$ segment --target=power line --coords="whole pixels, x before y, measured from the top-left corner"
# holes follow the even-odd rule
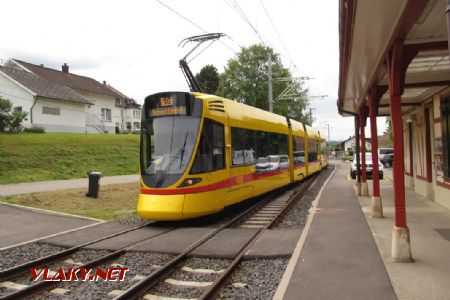
[[[191,20],[174,9],[170,7],[166,4],[159,0],[155,0],[159,3],[183,19],[188,22],[192,25],[199,29],[205,33],[209,33],[209,32]],[[229,49],[236,54],[236,51],[228,45],[222,41],[219,41],[220,43]]]
[[[236,0],[230,0],[234,3],[232,4],[230,3],[226,0],[223,1],[240,16],[247,25],[249,25],[262,43],[265,45],[267,44],[263,39],[258,31],[253,25],[245,13],[239,5]]]
[[[292,58],[282,38],[273,21],[264,4],[262,0],[259,0],[259,1],[265,12],[265,13],[273,27],[280,41],[288,56],[291,62],[292,62]]]

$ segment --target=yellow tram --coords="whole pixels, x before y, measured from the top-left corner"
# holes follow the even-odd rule
[[[140,161],[141,175],[141,188],[137,208],[138,215],[144,219],[167,220],[177,220],[193,218],[218,212],[228,206],[281,187],[319,171],[325,166],[321,156],[321,139],[318,131],[288,118],[220,97],[199,93],[167,92],[150,95],[145,99],[141,131]]]

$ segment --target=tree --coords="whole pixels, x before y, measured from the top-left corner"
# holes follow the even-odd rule
[[[288,69],[283,67],[280,57],[273,49],[267,46],[259,44],[255,44],[248,47],[243,47],[236,57],[229,60],[224,71],[219,78],[218,95],[266,110],[268,110],[268,54],[271,53],[272,59],[273,97],[274,101],[288,86],[288,82],[276,80],[280,78],[292,77]],[[303,82],[298,82],[293,84],[293,91],[299,96],[292,99],[286,100],[281,100],[274,103],[274,112],[294,119],[303,122],[307,120],[305,112],[308,106],[307,91],[303,86]]]
[[[218,71],[216,67],[212,65],[205,65],[200,71],[200,72],[195,75],[195,77],[203,92],[209,94],[216,94],[219,83],[219,75]]]
[[[13,109],[11,100],[5,99],[0,96],[0,132],[8,132],[12,133],[21,131],[22,127],[21,123],[26,119],[27,113],[16,110],[10,111]]]
[[[387,128],[386,129],[386,133],[388,136],[391,143],[392,145],[393,139],[393,134],[391,118],[390,117],[386,117],[386,124]]]

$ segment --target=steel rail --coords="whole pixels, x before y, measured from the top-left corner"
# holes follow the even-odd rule
[[[259,238],[263,234],[265,230],[269,229],[277,221],[284,211],[285,211],[300,197],[302,197],[315,180],[316,174],[305,181],[303,183],[297,191],[291,196],[289,200],[286,204],[274,218],[271,222],[267,224],[264,228],[258,229],[258,231],[241,249],[231,263],[219,277],[214,281],[212,285],[208,287],[206,291],[198,298],[199,300],[212,299],[216,294],[219,290],[225,281],[231,274],[241,261],[245,254],[253,245]]]
[[[161,232],[151,237],[150,238],[146,237],[138,241],[132,243],[113,252],[86,263],[76,268],[91,268],[97,266],[102,263],[116,258],[140,244],[147,241],[155,238],[161,235],[177,229],[179,227],[175,227]],[[9,294],[0,297],[0,300],[20,299],[27,298],[32,295],[38,292],[48,288],[53,285],[59,284],[64,281],[41,281],[41,282],[26,287]]]
[[[148,226],[150,224],[156,223],[157,222],[152,222],[147,224],[141,225],[112,234],[105,237],[102,237],[92,241],[84,243],[62,251],[39,258],[19,265],[2,271],[0,271],[0,280],[4,281],[15,277],[20,275],[29,270],[30,267],[37,267],[51,263],[59,259],[64,258],[79,250],[79,249],[92,244],[108,239]]]

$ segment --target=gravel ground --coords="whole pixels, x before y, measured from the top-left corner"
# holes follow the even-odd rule
[[[271,299],[275,292],[287,265],[289,260],[287,259],[255,259],[251,260],[243,261],[227,281],[219,292],[217,298],[220,299]],[[245,284],[240,287],[232,285],[239,284]]]
[[[75,262],[84,263],[93,260],[111,252],[102,250],[88,250],[82,249],[70,256],[61,261],[56,262],[49,265],[50,270],[55,271],[59,268],[63,268],[65,270],[70,267],[75,267],[78,265],[74,265],[63,261],[70,258]],[[30,285],[34,283],[33,279],[30,273],[26,273],[18,277],[10,280],[15,283],[20,284]],[[5,288],[0,288],[0,297],[12,292],[12,291]]]
[[[139,215],[134,214],[131,216],[122,218],[114,221],[115,222],[126,225],[132,225],[137,226],[147,224],[149,224],[153,221],[143,219],[138,216]]]
[[[129,270],[126,274],[124,282],[107,282],[103,281],[93,282],[69,282],[61,284],[59,287],[70,290],[63,295],[58,295],[46,293],[35,297],[34,299],[108,299],[108,293],[114,290],[125,290],[138,282],[139,281],[131,280],[137,275],[147,276],[156,270],[158,265],[162,265],[174,257],[172,255],[140,252],[128,252],[112,262],[116,263],[128,268]],[[112,261],[98,267],[102,268],[111,267]]]
[[[26,262],[33,260],[64,250],[65,248],[42,243],[31,243],[1,251],[0,252],[0,270],[5,270]]]
[[[210,282],[214,281],[221,274],[204,274],[188,272],[180,269],[185,266],[195,269],[208,269],[218,271],[225,268],[230,264],[231,260],[220,259],[198,258],[190,258],[180,264],[178,270],[171,274],[170,274],[169,278],[179,280],[187,281]],[[160,296],[183,298],[198,298],[205,290],[201,288],[191,287],[182,287],[176,286],[163,282],[161,282],[148,293]]]
[[[301,200],[294,203],[274,225],[272,228],[275,229],[302,229],[306,223],[312,203],[325,182],[331,174],[335,167],[332,165],[328,165],[328,167],[320,172],[316,178],[314,183],[310,187],[307,193]]]

